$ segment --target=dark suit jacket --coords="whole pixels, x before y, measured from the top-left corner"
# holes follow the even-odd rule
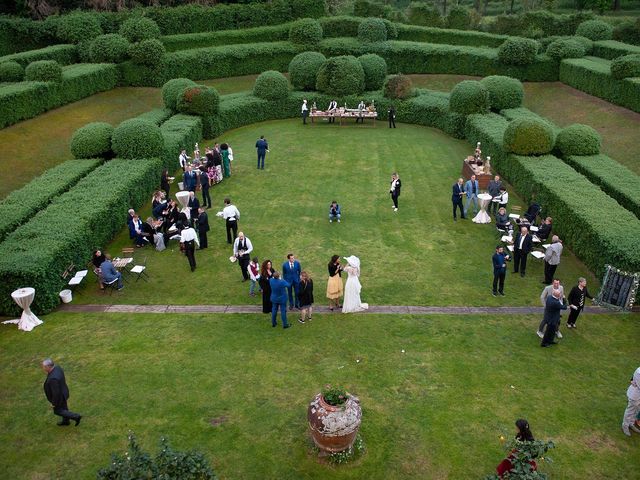
[[[206,212],[203,212],[198,215],[197,219],[197,223],[199,232],[207,232],[211,229],[210,228],[208,220],[208,216]]]
[[[314,302],[313,291],[313,282],[310,278],[306,283],[304,282],[300,282],[300,288],[298,296],[301,307],[311,306]]]
[[[198,199],[194,194],[194,197],[189,199],[188,206],[191,211],[191,218],[195,220],[198,216],[198,210],[200,206],[200,204]]]
[[[197,183],[197,177],[196,173],[192,171],[193,172],[185,172],[183,176],[184,189],[188,190],[195,190]]]
[[[296,259],[294,262],[293,269],[291,268],[288,260],[283,263],[282,268],[283,275],[282,276],[285,281],[291,284],[298,284],[300,281],[301,265]]]
[[[286,304],[288,299],[287,289],[290,285],[290,283],[282,279],[270,278],[269,282],[271,290],[270,302],[275,303]]]
[[[494,275],[506,272],[506,254],[504,253],[501,254],[496,252],[493,256],[492,260],[494,271]]]
[[[567,309],[567,303],[557,299],[551,295],[549,295],[546,300],[544,314],[544,322],[549,325],[554,325],[556,326],[560,324],[561,311]]]
[[[396,197],[400,196],[401,190],[401,181],[398,177],[395,189],[391,194],[396,196]],[[391,185],[393,184],[393,180],[390,184]]]
[[[66,401],[69,397],[69,391],[66,382],[64,373],[61,367],[56,365],[48,374],[44,384],[44,390],[48,401],[55,407],[60,407],[64,406]]]
[[[462,201],[462,197],[460,194],[464,191],[464,187],[459,185],[457,182],[453,185],[452,190],[452,202],[457,203]]]
[[[533,243],[531,234],[528,233],[525,238],[524,242],[523,243],[521,252],[525,254],[528,254],[532,249]],[[514,246],[514,250],[519,250],[520,241],[521,235],[520,231],[516,236],[515,239]]]
[[[256,148],[259,154],[260,153],[265,153],[268,148],[268,144],[266,140],[264,139],[258,139],[256,143]]]

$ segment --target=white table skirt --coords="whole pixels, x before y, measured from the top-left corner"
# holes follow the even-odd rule
[[[475,223],[486,224],[492,222],[491,217],[487,214],[486,209],[488,205],[492,198],[489,194],[481,194],[477,196],[480,201],[480,210],[476,216],[471,220]]]
[[[30,331],[37,326],[43,323],[30,309],[30,306],[35,296],[35,289],[30,287],[22,288],[14,291],[11,295],[14,300],[23,310],[23,312],[20,319],[9,320],[2,323],[6,324],[18,324],[18,329],[25,331]]]

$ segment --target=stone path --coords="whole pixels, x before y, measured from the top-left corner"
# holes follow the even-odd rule
[[[121,305],[98,305],[94,304],[80,305],[65,304],[60,307],[59,311],[78,313],[82,312],[105,313],[133,313],[150,314],[177,313],[181,314],[200,313],[251,314],[262,313],[261,305]],[[361,313],[370,314],[407,314],[430,315],[438,314],[455,315],[490,314],[543,314],[543,307],[534,307],[528,306],[520,307],[514,306],[508,307],[446,307],[424,306],[404,306],[370,305],[369,309]],[[612,313],[611,311],[598,307],[586,307],[584,313],[597,314]],[[314,313],[318,314],[341,313],[337,311],[332,312],[325,306],[314,306]]]

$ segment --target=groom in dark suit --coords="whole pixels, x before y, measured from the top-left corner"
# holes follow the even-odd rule
[[[289,309],[300,308],[299,298],[298,298],[300,282],[301,267],[300,263],[296,260],[294,255],[290,253],[287,256],[287,261],[284,262],[282,266],[283,278],[289,285],[288,287]],[[294,296],[294,291],[295,293],[295,299]]]
[[[277,327],[277,312],[279,307],[280,309],[282,318],[283,328],[285,329],[290,327],[287,321],[286,309],[287,297],[286,289],[289,288],[289,297],[291,293],[290,285],[287,281],[280,279],[280,275],[278,272],[274,272],[273,276],[269,281],[271,292],[270,300],[272,304],[272,327]]]
[[[70,419],[75,421],[75,426],[79,425],[82,416],[68,410],[67,401],[69,397],[69,390],[65,378],[64,372],[61,367],[54,365],[54,362],[49,358],[42,361],[42,369],[48,374],[44,385],[44,389],[47,399],[53,405],[54,414],[62,417],[62,421],[57,424],[60,426],[65,426],[70,425]]]

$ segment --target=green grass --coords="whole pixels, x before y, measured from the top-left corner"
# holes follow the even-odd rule
[[[362,263],[363,300],[373,304],[450,305],[538,305],[543,263],[530,257],[527,278],[507,275],[506,298],[491,297],[492,268],[491,259],[499,237],[494,224],[476,225],[469,220],[453,223],[451,209],[451,186],[460,175],[462,161],[472,149],[466,142],[453,139],[438,130],[408,124],[391,131],[381,121],[376,128],[351,124],[340,127],[323,123],[304,127],[298,119],[262,123],[234,130],[220,139],[234,147],[233,177],[210,189],[215,207],[209,211],[211,229],[209,233],[210,249],[195,253],[199,267],[192,275],[185,257],[179,254],[175,240],[163,253],[148,247],[135,251],[138,261],[148,256],[149,282],[138,282],[111,296],[98,293],[95,282],[90,282],[75,300],[84,303],[183,304],[242,304],[261,301],[248,296],[248,286],[242,282],[238,266],[228,261],[233,249],[226,242],[224,221],[215,216],[225,196],[230,196],[241,212],[240,228],[253,242],[255,254],[262,260],[270,257],[279,271],[288,252],[294,252],[318,284],[317,301],[324,303],[323,290],[327,275],[326,266],[332,254],[360,256]],[[587,276],[592,291],[597,291],[597,280],[566,250],[557,273],[567,284],[574,283],[579,276]],[[394,213],[388,191],[390,174],[399,171],[403,184],[399,211]],[[264,134],[271,145],[264,172],[255,168],[255,140]],[[328,206],[334,198],[342,205],[343,223],[328,224]],[[108,249],[115,257],[123,247],[132,245],[124,229]],[[147,217],[150,208],[147,204],[142,218]],[[513,198],[511,205],[524,204]],[[165,284],[171,277],[171,288]]]
[[[514,435],[514,419],[526,416],[536,438],[555,440],[554,463],[541,465],[541,470],[557,479],[581,479],[639,478],[640,437],[625,438],[619,428],[626,403],[625,390],[634,367],[639,327],[637,319],[627,315],[583,316],[576,331],[566,331],[560,346],[541,350],[536,332],[538,316],[425,316],[385,315],[316,316],[312,323],[285,331],[271,328],[265,315],[183,315],[55,314],[44,317],[45,324],[28,334],[3,326],[0,404],[0,446],[4,479],[89,479],[109,461],[109,452],[125,450],[127,430],[135,431],[145,449],[156,451],[158,439],[165,434],[177,449],[197,448],[207,455],[221,479],[318,479],[473,479],[492,472],[504,455],[497,437]],[[354,465],[331,467],[320,464],[309,451],[305,407],[325,383],[341,384],[360,397],[363,408],[362,434],[367,446],[367,454]],[[49,354],[65,368],[71,392],[70,407],[86,416],[79,428],[59,428],[42,392],[43,374],[37,362]],[[209,421],[226,415],[227,421],[215,428]]]

